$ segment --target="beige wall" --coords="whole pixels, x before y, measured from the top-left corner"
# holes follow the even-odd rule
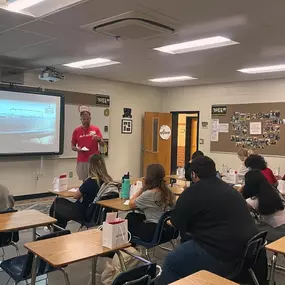
[[[38,80],[38,73],[27,73],[25,76],[25,85],[38,87],[96,94],[97,93],[111,95],[110,122],[110,143],[109,156],[106,160],[110,174],[116,179],[120,179],[123,174],[128,171],[134,176],[140,175],[141,161],[141,139],[142,119],[145,111],[155,111],[160,112],[162,107],[160,91],[155,88],[132,84],[115,82],[87,77],[66,74],[66,80],[51,84]],[[43,175],[41,175],[37,181],[37,173],[40,168],[40,158],[21,158],[16,158],[0,159],[0,182],[8,186],[14,195],[20,195],[47,192],[47,188],[49,188],[54,177],[61,173],[66,172],[73,171],[75,175],[76,160],[59,158],[55,157],[45,158],[44,163]],[[121,135],[121,120],[124,107],[132,108],[133,118],[133,134],[129,135]],[[78,182],[75,177],[70,183],[77,184]]]
[[[221,84],[202,86],[175,88],[165,90],[163,101],[163,112],[176,111],[200,111],[200,122],[205,121],[209,121],[209,129],[203,129],[200,126],[200,138],[203,138],[205,142],[203,145],[199,145],[199,148],[215,160],[219,169],[223,163],[234,169],[238,168],[240,164],[239,160],[235,154],[224,154],[210,153],[210,131],[211,109],[211,105],[218,104],[256,103],[259,102],[285,102],[285,79],[280,79],[278,80],[269,80],[228,84]],[[283,175],[285,172],[285,157],[265,157],[271,168],[276,168],[280,166],[281,172]],[[188,108],[185,106],[192,106]]]

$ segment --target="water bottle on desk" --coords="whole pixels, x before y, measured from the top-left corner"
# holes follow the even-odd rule
[[[129,199],[130,189],[130,177],[129,173],[128,173],[124,175],[122,179],[122,183],[121,198],[124,199]]]

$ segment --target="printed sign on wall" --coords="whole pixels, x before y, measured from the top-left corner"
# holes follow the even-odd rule
[[[166,125],[162,125],[160,128],[160,135],[161,139],[166,140],[168,140],[171,136],[171,131],[170,127]]]
[[[227,106],[212,106],[212,115],[226,115],[227,113]]]

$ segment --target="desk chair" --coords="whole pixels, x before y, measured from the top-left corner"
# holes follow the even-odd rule
[[[5,258],[5,253],[4,248],[9,246],[13,246],[15,248],[17,256],[19,256],[19,250],[17,244],[16,244],[19,240],[19,232],[17,231],[15,232],[10,232],[0,233],[0,246],[2,250],[2,254],[1,256],[3,261]],[[0,211],[0,214],[10,213],[17,212],[17,210],[11,209],[7,209],[9,210]]]
[[[124,272],[117,276],[115,280],[113,281],[112,285],[147,285],[154,284],[154,282],[158,279],[162,272],[161,267],[153,263],[149,263],[151,264],[142,265],[125,272]]]
[[[97,201],[92,203],[87,211],[87,216],[91,218],[86,221],[79,221],[80,225],[80,227],[78,231],[81,231],[84,227],[87,229],[99,225],[101,225],[106,218],[106,214],[111,211],[113,210],[105,208],[104,207],[98,204],[96,204]],[[115,198],[119,198],[119,193],[110,193],[105,196],[101,197],[98,201],[114,199]]]
[[[33,264],[34,254],[29,251],[26,255],[22,255],[3,261],[0,265],[3,271],[5,271],[10,277],[7,282],[6,285],[8,284],[11,278],[14,280],[15,284],[17,284],[22,281],[26,281],[31,278],[32,262]],[[64,268],[55,268],[51,266],[44,261],[39,259],[37,266],[37,276],[40,276],[58,270],[62,271],[65,279],[66,285],[70,285],[68,276]],[[66,235],[71,233],[68,229],[63,231],[59,231],[42,236],[38,237],[37,241],[56,237]]]
[[[266,277],[267,279],[267,260],[264,247],[266,243],[266,238],[267,232],[264,231],[259,233],[249,240],[246,246],[244,257],[240,265],[238,273],[234,276],[230,277],[229,279],[240,284],[248,284],[261,285],[267,283],[260,283],[257,278],[256,274],[253,269],[260,269],[256,267],[264,266],[260,271],[264,275],[258,279],[260,279],[265,282],[267,282]],[[262,260],[262,254],[264,254],[264,258]]]
[[[166,211],[161,217],[157,225],[152,241],[148,242],[143,241],[138,237],[134,236],[132,237],[130,242],[141,246],[145,248],[145,255],[148,260],[150,260],[149,252],[148,251],[149,249],[154,247],[171,241],[174,239],[178,238],[179,234],[179,231],[178,231],[173,227],[166,223],[170,220],[171,215],[171,211]]]

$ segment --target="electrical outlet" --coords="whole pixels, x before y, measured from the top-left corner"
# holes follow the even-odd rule
[[[73,178],[73,172],[69,172],[69,178]]]

